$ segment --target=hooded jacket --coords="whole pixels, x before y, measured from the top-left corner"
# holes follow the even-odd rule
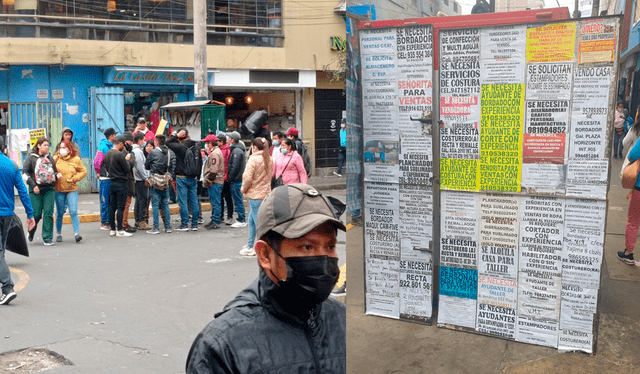
[[[101,167],[108,152],[114,145],[106,139],[102,139],[99,144],[94,161],[94,169],[101,179],[109,179],[109,177],[107,169]]]
[[[87,170],[82,163],[78,155],[71,157],[72,155],[62,156],[58,153],[55,153],[54,158],[58,172],[62,174],[62,178],[56,179],[55,188],[56,192],[66,193],[78,190],[77,183],[83,179],[87,174]]]
[[[242,142],[238,142],[230,146],[231,153],[229,157],[227,179],[231,183],[242,183],[242,176],[244,172],[246,161],[245,153],[246,149]]]
[[[176,163],[176,158],[174,153],[165,145],[155,148],[150,152],[145,161],[145,169],[149,170],[149,174],[157,174],[162,175],[167,172],[167,166],[169,162],[169,165],[168,169],[174,181],[176,177],[175,171]],[[167,159],[169,154],[170,154],[170,160]]]
[[[228,142],[226,142],[226,143],[219,147],[224,159],[224,167],[225,171],[224,176],[224,180],[227,181],[228,173],[228,167],[229,159],[231,151],[230,150],[230,146]]]
[[[241,193],[248,199],[257,200],[261,200],[265,198],[271,190],[271,182],[273,166],[273,160],[269,158],[270,165],[265,164],[263,156],[265,151],[261,150],[252,154],[247,162],[245,170],[242,177],[242,182]]]
[[[341,303],[330,298],[320,304],[303,319],[287,312],[274,296],[278,288],[261,269],[259,277],[247,288],[239,293],[199,334],[192,345],[187,359],[186,374],[225,373],[267,374],[272,373],[312,373],[335,374],[346,373],[346,307]]]
[[[60,143],[64,140],[64,133],[66,132],[70,132],[71,134],[71,138],[70,140],[77,154],[80,155],[80,152],[78,144],[74,141],[73,142],[73,138],[74,132],[68,127],[64,127],[62,130],[62,135],[60,140],[56,146],[56,148],[54,154],[58,152]]]
[[[176,157],[176,170],[175,172],[177,176],[183,176],[191,178],[198,177],[200,173],[193,175],[186,175],[184,171],[184,160],[186,156],[187,148],[191,148],[194,152],[196,157],[198,158],[197,167],[198,171],[202,170],[202,159],[200,150],[198,144],[194,141],[190,139],[179,142],[177,136],[172,135],[167,139],[166,146],[173,151]]]
[[[54,172],[57,174],[56,164],[52,156],[48,153],[44,156],[37,154],[39,153],[31,152],[24,162],[22,171],[23,175],[23,179],[26,179],[25,182],[29,187],[29,191],[32,191],[34,187],[38,186],[41,193],[45,192],[47,190],[55,187],[55,183],[45,184],[41,185],[36,183],[35,174],[35,169],[38,158],[42,158],[47,157],[51,160]]]
[[[133,144],[132,151],[135,157],[135,166],[134,171],[135,181],[146,181],[149,176],[149,172],[147,171],[145,166],[146,158],[145,159],[143,148],[137,144]]]

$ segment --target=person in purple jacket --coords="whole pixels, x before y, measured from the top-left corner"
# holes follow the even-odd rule
[[[2,137],[0,137],[0,285],[2,289],[0,296],[0,305],[4,305],[8,304],[17,297],[5,257],[5,249],[8,237],[9,225],[14,214],[15,203],[14,200],[14,187],[18,190],[21,201],[25,209],[27,216],[27,225],[30,230],[35,227],[34,213],[29,195],[25,184],[18,168],[13,161],[4,155],[4,142]]]

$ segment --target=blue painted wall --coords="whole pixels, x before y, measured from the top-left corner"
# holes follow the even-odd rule
[[[640,22],[638,22],[629,32],[629,37],[628,48],[621,52],[620,57],[623,58],[635,47],[639,44],[640,44]],[[636,5],[636,1],[640,1],[640,0],[635,0],[632,9],[635,9]]]
[[[9,71],[0,71],[0,101],[8,101],[9,99],[9,93],[7,87],[8,89],[8,83]]]

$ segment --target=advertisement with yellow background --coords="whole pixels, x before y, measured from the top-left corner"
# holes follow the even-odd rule
[[[563,23],[554,23],[539,27],[532,27],[527,29],[526,46],[526,62],[529,63],[541,62],[570,61],[574,60],[576,38],[576,22],[565,22]]]

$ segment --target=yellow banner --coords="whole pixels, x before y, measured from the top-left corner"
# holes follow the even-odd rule
[[[526,63],[565,61],[573,61],[575,52],[576,22],[570,22],[548,24],[544,26],[531,28],[527,29],[526,50]]]
[[[479,176],[479,189],[487,191],[503,191],[520,192],[522,161],[522,143],[523,133],[525,84],[503,84],[501,85],[483,85],[481,91],[480,161],[478,170]]]
[[[29,130],[30,143],[31,147],[35,146],[36,143],[38,139],[42,137],[46,137],[46,131],[43,127],[39,129],[33,129]]]
[[[478,175],[478,160],[458,159],[440,159],[440,183],[442,189],[449,189],[473,191],[478,191],[477,177]]]

